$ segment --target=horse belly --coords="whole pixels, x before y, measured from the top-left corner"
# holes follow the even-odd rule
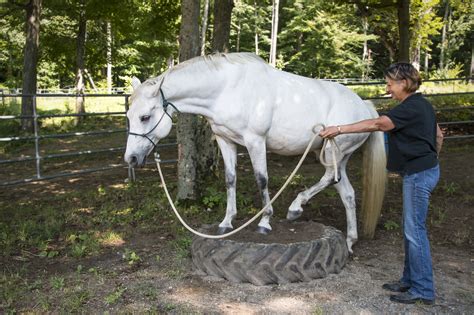
[[[303,154],[312,138],[313,138],[314,134],[311,130],[301,130],[296,134],[290,134],[287,132],[277,132],[273,129],[267,136],[266,145],[268,151],[281,155],[290,156]],[[312,146],[312,150],[315,150],[321,148],[322,144],[321,138],[317,138],[314,142]]]

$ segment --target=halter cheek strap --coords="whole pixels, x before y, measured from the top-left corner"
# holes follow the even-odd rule
[[[145,133],[141,134],[128,131],[128,135],[138,136],[146,138],[147,140],[151,142],[153,146],[153,150],[155,149],[157,145],[149,136],[158,126],[164,117],[165,114],[172,119],[172,117],[167,111],[168,106],[172,106],[178,113],[180,112],[176,107],[175,105],[168,101],[165,97],[161,88],[160,87],[160,91],[163,101],[163,111],[164,111],[162,115],[158,121],[154,126],[152,129]]]

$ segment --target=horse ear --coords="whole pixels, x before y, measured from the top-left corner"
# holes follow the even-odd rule
[[[141,83],[141,82],[137,77],[133,77],[131,83],[133,89],[135,90]]]

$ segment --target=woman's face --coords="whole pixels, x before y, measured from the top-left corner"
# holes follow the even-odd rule
[[[391,95],[392,98],[399,101],[403,101],[409,94],[411,94],[406,91],[407,84],[406,80],[393,80],[389,78],[386,77],[386,92]]]

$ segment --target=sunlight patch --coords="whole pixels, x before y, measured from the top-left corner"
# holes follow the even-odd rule
[[[278,312],[289,313],[295,312],[295,309],[302,313],[309,312],[311,311],[311,306],[306,303],[300,300],[290,297],[283,297],[279,298],[274,298],[263,305],[268,308],[272,311]]]
[[[125,242],[120,234],[113,232],[107,232],[99,238],[99,241],[101,245],[106,246],[120,246],[124,244]]]

